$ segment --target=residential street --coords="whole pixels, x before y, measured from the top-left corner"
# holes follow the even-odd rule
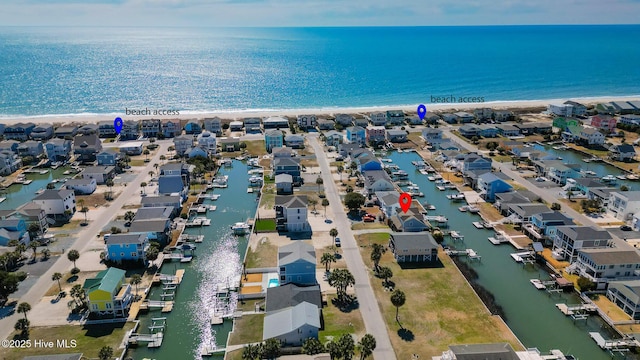
[[[309,134],[307,137],[316,155],[321,170],[325,188],[325,192],[334,214],[334,223],[342,243],[342,251],[349,270],[355,278],[355,290],[359,305],[359,309],[365,325],[366,331],[375,337],[377,346],[373,354],[376,359],[392,360],[396,358],[390,340],[389,335],[369,279],[368,271],[363,262],[348,219],[343,207],[336,184],[333,179],[329,163],[322,146],[319,142],[317,134]]]
[[[109,205],[91,211],[91,217],[94,220],[89,220],[89,224],[78,233],[75,240],[69,249],[77,249],[80,253],[80,258],[77,263],[79,268],[82,270],[83,253],[84,254],[96,247],[95,239],[97,234],[110,222],[122,207],[126,203],[139,194],[140,190],[140,185],[148,175],[148,172],[154,170],[153,164],[159,162],[160,155],[167,153],[167,148],[173,144],[169,141],[157,141],[159,146],[155,154],[145,166],[142,170],[137,171],[137,175],[135,179],[127,184],[117,198],[109,203]],[[64,274],[70,271],[73,265],[67,258],[66,254],[62,254],[52,266],[33,285],[26,294],[19,299],[17,303],[24,302],[29,302],[34,309],[40,303],[42,298],[48,290],[54,283],[51,279],[52,273],[59,272]],[[0,320],[0,338],[5,339],[12,333],[15,322],[23,315],[16,313]]]

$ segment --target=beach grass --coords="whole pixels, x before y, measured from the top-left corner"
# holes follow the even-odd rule
[[[424,358],[440,355],[452,344],[508,342],[516,349],[521,349],[520,343],[499,318],[490,314],[448,256],[440,251],[441,264],[433,267],[402,269],[388,250],[380,260],[380,265],[388,267],[392,270],[393,276],[390,280],[395,283],[395,288],[403,290],[406,296],[406,304],[399,309],[399,317],[402,327],[395,321],[396,309],[391,303],[390,298],[391,293],[382,286],[382,280],[373,275],[373,271],[369,272],[373,288],[382,311],[393,347],[399,360],[411,358],[412,354],[417,354]],[[373,266],[371,259],[369,242],[386,245],[388,234],[367,234],[356,237],[366,267],[372,270]]]
[[[29,338],[32,339],[32,345],[34,339],[42,340],[46,342],[53,342],[54,346],[58,340],[67,340],[68,344],[72,340],[76,340],[76,346],[67,348],[55,346],[50,349],[45,349],[33,346],[31,348],[13,349],[3,349],[2,360],[17,360],[22,359],[26,356],[43,355],[49,355],[69,353],[83,353],[84,358],[98,358],[98,352],[104,346],[110,346],[114,351],[114,355],[119,355],[120,351],[118,348],[123,339],[126,332],[132,329],[134,325],[133,323],[115,323],[117,324],[73,325],[38,327],[34,327],[30,329]]]
[[[265,241],[260,240],[257,244],[255,250],[250,247],[248,248],[247,253],[245,260],[246,264],[246,268],[252,268],[273,267],[277,266],[277,252],[278,248],[274,245],[269,242],[267,237]]]
[[[230,335],[228,343],[230,345],[238,345],[250,343],[260,342],[262,341],[263,331],[264,314],[255,314],[251,315],[244,315],[241,317],[235,319],[234,330]]]

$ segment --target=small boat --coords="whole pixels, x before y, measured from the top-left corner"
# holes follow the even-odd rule
[[[546,287],[542,282],[541,280],[537,279],[530,279],[530,281],[534,286],[536,289],[541,290],[545,290],[546,288]]]
[[[476,222],[472,222],[473,225],[478,229],[483,229],[484,227],[482,223],[477,221]]]
[[[434,205],[427,203],[423,203],[423,205],[426,209],[431,210],[436,210],[436,209],[435,205]]]
[[[67,170],[63,172],[63,175],[70,175],[71,173],[71,171],[69,170]]]
[[[386,158],[381,159],[382,163],[383,162],[391,163],[392,161],[393,160]]]
[[[617,175],[616,178],[620,180],[626,180],[627,178],[627,176],[625,175]]]
[[[434,181],[436,180],[435,176],[429,176],[426,178],[430,181]]]
[[[632,174],[630,174],[626,176],[627,180],[634,181],[636,181],[640,179],[640,177],[638,175]]]
[[[485,221],[482,223],[484,228],[487,229],[492,229],[495,227],[490,223]]]
[[[445,191],[446,189],[446,187],[442,185],[437,185],[436,188],[441,191]]]
[[[465,237],[456,231],[452,231],[448,234],[455,240],[463,240],[464,238]]]
[[[392,175],[400,179],[404,179],[408,178],[408,174],[406,171],[402,170],[399,170],[394,172],[393,171]]]
[[[456,201],[461,201],[465,199],[465,198],[464,194],[459,193],[457,194],[451,194],[447,195],[447,197],[449,200]]]
[[[234,235],[244,235],[248,233],[250,229],[250,227],[247,223],[243,222],[239,222],[234,224],[231,228],[233,231]]]
[[[602,176],[602,181],[610,183],[616,182],[616,177],[615,177],[612,175],[607,175],[603,177]]]
[[[429,172],[425,169],[419,169],[419,172],[424,175],[428,175]]]
[[[462,212],[466,212],[468,210],[468,206],[462,206],[457,209]]]
[[[444,185],[446,189],[457,189],[457,186],[455,184],[449,183]]]
[[[477,213],[481,210],[477,207],[472,205],[469,205],[467,208],[468,212],[473,213]]]
[[[6,199],[6,197],[0,197],[0,203],[4,202]]]

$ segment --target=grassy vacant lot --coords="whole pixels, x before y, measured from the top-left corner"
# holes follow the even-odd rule
[[[80,326],[70,325],[50,327],[33,327],[30,331],[29,338],[47,341],[53,341],[55,345],[57,340],[76,340],[77,346],[74,348],[55,347],[45,350],[46,349],[32,347],[27,349],[3,349],[2,360],[19,360],[26,356],[39,355],[48,355],[68,353],[83,353],[85,358],[97,358],[99,350],[104,346],[111,346],[114,350],[114,355],[119,355],[121,351],[118,348],[126,332],[133,328],[133,323],[121,323],[119,324],[105,324]]]
[[[352,230],[376,229],[389,229],[389,227],[383,223],[377,221],[375,222],[366,223],[364,222],[359,222],[352,225]]]
[[[244,315],[240,318],[235,319],[234,332],[230,333],[229,345],[237,345],[258,342],[262,342],[263,330],[263,326],[264,314],[256,314],[254,315]]]
[[[323,344],[345,333],[355,334],[359,338],[365,334],[365,329],[361,314],[357,308],[353,309],[341,310],[333,305],[332,301],[335,297],[335,295],[329,295],[327,298],[327,306],[323,307],[324,329],[319,332],[319,339]]]
[[[414,352],[424,358],[440,355],[451,344],[488,343],[508,341],[517,349],[521,348],[517,340],[500,320],[488,312],[448,256],[441,252],[439,254],[442,264],[428,268],[402,269],[395,261],[392,254],[388,250],[383,256],[380,265],[390,267],[394,275],[391,279],[395,284],[396,288],[405,291],[406,302],[399,312],[399,318],[404,330],[399,326],[395,319],[396,308],[390,302],[390,293],[382,287],[382,280],[371,275],[372,285],[385,319],[393,347],[399,359],[409,359]],[[358,242],[362,257],[367,267],[371,269],[373,265],[370,259],[370,251],[369,242],[386,245],[389,234],[368,234],[356,237]]]
[[[251,141],[245,141],[245,142],[247,146],[245,150],[247,152],[251,155],[254,156],[262,156],[267,154],[267,152],[265,146],[265,141],[263,140],[255,140]]]
[[[277,267],[277,247],[269,242],[268,238],[264,238],[268,240],[264,241],[264,243],[261,239],[256,247],[255,251],[251,248],[248,249],[246,259],[246,268]]]
[[[276,230],[276,224],[275,219],[257,219],[255,223],[255,228],[256,232],[272,232]]]
[[[490,203],[485,202],[483,203],[479,203],[478,206],[483,217],[484,218],[488,221],[497,221],[503,218],[502,214]]]

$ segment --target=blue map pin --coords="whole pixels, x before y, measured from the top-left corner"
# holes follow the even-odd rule
[[[123,122],[121,118],[120,117],[116,117],[114,121],[114,127],[117,134],[121,134],[120,133],[123,127]]]
[[[424,104],[420,104],[417,108],[417,113],[420,119],[423,120],[426,114],[426,107]]]

